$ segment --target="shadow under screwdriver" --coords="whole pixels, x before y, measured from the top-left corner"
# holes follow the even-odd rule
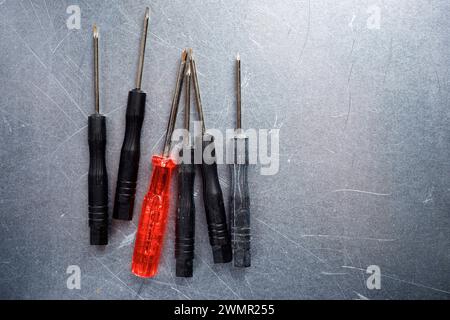
[[[148,7],[145,14],[143,34],[142,35],[139,61],[136,79],[136,88],[129,92],[126,114],[126,125],[125,136],[121,152],[114,206],[113,219],[129,221],[132,220],[134,207],[140,156],[140,150],[141,132],[145,113],[146,93],[141,90],[146,44],[148,29],[150,11]]]
[[[93,28],[94,52],[94,72],[95,94],[95,113],[88,118],[88,138],[90,154],[90,161],[88,177],[88,193],[90,240],[91,245],[108,245],[108,183],[105,156],[106,144],[106,120],[105,116],[101,115],[99,111],[99,56],[98,47],[99,33],[95,24]]]

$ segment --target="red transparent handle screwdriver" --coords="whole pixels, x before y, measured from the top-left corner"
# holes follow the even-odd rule
[[[175,161],[169,158],[158,156],[154,156],[152,160],[153,170],[150,186],[147,194],[144,199],[136,238],[132,264],[132,271],[135,275],[146,278],[155,276],[157,272],[166,227],[170,201],[170,185],[172,173],[176,166]]]
[[[176,121],[180,99],[187,57],[187,53],[184,49],[178,72],[176,86],[173,98],[169,122],[166,134],[164,148],[162,156],[159,155],[152,157],[153,171],[148,192],[144,199],[135,242],[135,246],[132,261],[132,273],[140,277],[147,278],[154,277],[157,272],[167,222],[167,218],[170,205],[170,189],[172,173],[177,166],[175,160],[169,157],[171,139]]]

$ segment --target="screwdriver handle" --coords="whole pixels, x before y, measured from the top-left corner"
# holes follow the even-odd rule
[[[231,245],[226,216],[222,190],[219,181],[219,180],[215,158],[212,164],[202,163],[201,168],[203,180],[203,190],[204,204],[208,228],[211,247],[212,245],[214,263],[226,263],[231,262],[232,258]],[[215,151],[214,140],[212,136],[210,136],[203,139],[203,153],[206,149],[211,150],[211,156],[215,157]]]
[[[108,181],[105,157],[106,145],[106,118],[98,114],[94,114],[88,118],[88,139],[90,155],[90,161],[88,177],[88,195],[90,238],[90,245],[108,245]]]
[[[195,236],[195,214],[194,193],[195,171],[195,165],[192,160],[194,159],[194,150],[190,148],[191,156],[191,164],[185,163],[180,164],[178,168],[178,204],[176,220],[175,256],[176,260],[176,277],[193,277],[193,271],[194,248]]]
[[[141,131],[145,113],[146,94],[138,89],[135,89],[129,92],[128,102],[126,114],[126,125],[125,136],[121,152],[114,207],[113,216],[114,219],[129,221],[132,220],[133,214],[138,172],[139,167]]]
[[[163,242],[170,202],[170,187],[171,177],[176,165],[174,159],[158,156],[152,157],[153,170],[149,189],[144,199],[136,237],[133,257],[132,262],[132,272],[137,276],[144,278],[149,278],[156,275]]]
[[[233,252],[234,266],[242,268],[251,267],[251,259],[250,244],[251,240],[250,225],[250,204],[248,180],[249,153],[248,150],[248,138],[242,135],[238,135],[233,139],[234,145],[234,164],[232,165],[230,203],[231,237]]]

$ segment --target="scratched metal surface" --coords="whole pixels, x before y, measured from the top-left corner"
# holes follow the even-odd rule
[[[405,0],[395,1],[264,1],[196,1],[188,6],[186,1],[112,1],[0,0],[0,119],[1,141],[0,210],[0,298],[77,299],[237,299],[241,298],[334,299],[448,299],[450,295],[450,272],[449,209],[450,202],[449,59],[450,3],[446,1]],[[195,276],[190,280],[174,278],[174,213],[172,209],[159,275],[153,280],[142,281],[130,274],[130,261],[138,214],[132,223],[113,222],[109,247],[102,249],[88,247],[87,204],[87,172],[88,168],[87,115],[93,111],[91,25],[96,21],[101,29],[101,108],[108,117],[107,161],[112,199],[124,129],[124,110],[128,91],[134,84],[143,8],[150,4],[152,16],[143,87],[149,94],[143,137],[137,204],[139,208],[148,183],[150,155],[159,150],[168,114],[180,50],[188,45],[196,49],[208,126],[223,129],[233,127],[233,57],[239,51],[243,61],[245,87],[243,93],[245,127],[281,129],[279,174],[261,177],[258,165],[250,171],[253,237],[253,266],[247,270],[235,270],[229,265],[213,265],[200,194],[197,198],[197,220]],[[370,265],[379,265],[382,275],[381,290],[368,290],[366,268]],[[81,30],[68,30],[66,7],[73,4],[81,7]],[[68,265],[81,267],[81,290],[68,290],[66,284]],[[374,28],[367,9],[374,4],[380,9],[380,29]],[[229,188],[229,173],[221,167],[222,183],[226,196]]]

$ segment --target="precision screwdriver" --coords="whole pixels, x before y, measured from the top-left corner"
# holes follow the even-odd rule
[[[236,126],[235,138],[233,139],[234,149],[233,165],[231,167],[231,182],[230,205],[231,237],[233,252],[234,266],[242,268],[251,266],[250,237],[250,205],[248,181],[248,169],[249,163],[248,138],[243,132],[242,128],[241,105],[241,60],[238,53],[236,60],[236,91],[237,95]]]
[[[141,131],[145,113],[146,93],[141,90],[146,44],[149,21],[150,9],[146,8],[143,31],[140,49],[140,55],[137,72],[136,81],[136,88],[129,92],[126,114],[126,126],[125,135],[121,152],[113,214],[114,219],[130,221],[133,216],[134,205],[136,190],[140,156],[140,149]]]
[[[98,47],[99,37],[99,31],[94,24],[93,29],[94,59],[94,80],[95,102],[95,113],[88,118],[88,139],[90,155],[90,161],[88,177],[88,196],[90,237],[90,245],[108,245],[108,182],[105,157],[106,145],[106,117],[100,114],[99,105],[99,51]]]
[[[228,229],[222,190],[219,181],[215,156],[215,148],[214,137],[206,133],[204,117],[195,58],[191,52],[190,57],[190,61],[194,86],[197,110],[202,127],[202,139],[203,155],[206,148],[211,151],[212,159],[211,163],[202,162],[201,168],[203,184],[203,192],[204,204],[209,234],[210,243],[212,247],[213,257],[214,263],[227,263],[232,261],[232,253],[229,233]]]
[[[190,63],[188,63],[185,78],[185,106],[184,123],[185,135],[183,141],[183,151],[182,155],[183,161],[178,168],[178,204],[176,220],[175,255],[176,261],[176,277],[193,277],[193,270],[195,226],[194,182],[195,178],[194,149],[190,140],[190,103],[191,97],[190,93],[191,89],[191,70]]]
[[[163,154],[153,156],[152,160],[153,168],[150,185],[147,193],[144,199],[135,242],[134,252],[132,260],[132,273],[139,277],[148,278],[155,276],[157,272],[159,260],[163,243],[170,203],[170,186],[172,174],[177,165],[175,160],[170,155],[171,140],[177,116],[185,70],[187,55],[186,50],[183,50],[177,78],[176,86],[172,102],[170,117],[166,133]]]

